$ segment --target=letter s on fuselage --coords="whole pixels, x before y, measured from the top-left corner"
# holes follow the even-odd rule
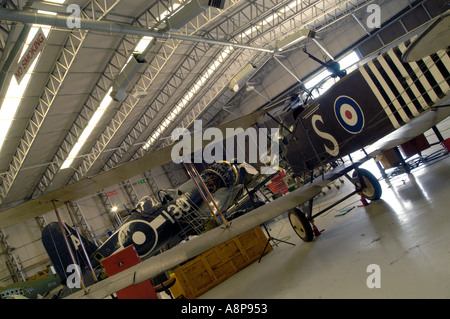
[[[317,127],[316,124],[317,120],[323,123],[322,115],[313,115],[311,119],[313,128],[317,135],[318,135],[322,138],[329,141],[333,144],[333,149],[328,148],[324,143],[324,145],[325,151],[331,155],[334,156],[338,156],[339,154],[339,146],[337,141],[331,134],[320,131]]]

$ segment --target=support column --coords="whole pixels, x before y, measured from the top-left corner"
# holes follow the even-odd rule
[[[6,263],[9,272],[14,282],[22,282],[28,279],[26,275],[23,271],[23,267],[19,259],[12,253],[14,249],[7,240],[7,235],[5,234],[3,229],[0,229],[0,244],[3,249],[2,254],[4,254],[7,260]]]

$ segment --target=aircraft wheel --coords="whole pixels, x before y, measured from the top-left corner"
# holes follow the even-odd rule
[[[366,186],[361,192],[363,196],[367,199],[371,200],[375,200],[380,199],[380,198],[382,194],[382,189],[380,184],[376,178],[372,173],[367,170],[363,169],[358,169],[363,179]],[[357,171],[355,170],[353,174],[353,178],[357,178]],[[360,187],[361,186],[359,182],[357,181],[355,186]]]
[[[312,241],[314,236],[312,228],[310,223],[306,217],[303,213],[303,212],[298,209],[294,209],[289,212],[289,220],[291,225],[296,233],[303,241],[308,242]]]

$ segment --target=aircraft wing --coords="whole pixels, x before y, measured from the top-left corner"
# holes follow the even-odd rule
[[[77,182],[40,196],[18,205],[0,212],[0,228],[11,226],[44,214],[54,209],[52,201],[56,201],[56,207],[63,206],[65,202],[75,201],[82,198],[89,196],[101,191],[106,188],[112,186],[139,174],[160,166],[171,161],[171,151],[174,145],[171,145],[129,162],[118,166],[112,169],[94,176],[85,178]],[[226,128],[241,128],[245,129],[263,121],[262,119],[265,113],[274,108],[280,106],[276,104],[265,109],[259,110],[221,125],[217,127],[225,137]],[[192,145],[191,150],[194,152],[201,149]],[[206,146],[210,141],[204,140],[202,147]]]
[[[447,10],[446,12],[436,17],[428,23],[427,27],[409,46],[402,57],[405,62],[412,62],[417,61],[438,51],[446,49],[450,44],[450,38],[449,34],[450,24],[450,10]]]
[[[450,107],[444,107],[434,110],[430,110],[393,132],[387,135],[377,142],[366,148],[369,157],[376,157],[385,151],[393,148],[414,138],[430,129],[450,115]]]
[[[300,188],[282,197],[233,220],[228,228],[218,227],[162,253],[146,260],[137,265],[127,269],[87,288],[88,293],[86,295],[83,291],[79,291],[67,297],[72,299],[100,299],[106,297],[119,290],[129,286],[151,278],[196,256],[255,227],[276,217],[293,208],[304,203],[318,195],[323,187],[330,183],[332,180],[318,180],[314,183]]]

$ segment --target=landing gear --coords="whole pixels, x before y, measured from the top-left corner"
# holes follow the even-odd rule
[[[382,193],[382,189],[380,184],[376,178],[372,173],[367,170],[363,169],[356,169],[353,174],[353,177],[355,181],[354,183],[357,189],[361,194],[363,196],[367,199],[372,200],[376,200],[381,198]],[[360,183],[362,179],[363,183]],[[364,186],[361,184],[365,184]]]
[[[314,237],[313,230],[309,221],[305,215],[300,209],[296,208],[289,212],[289,220],[291,225],[296,233],[302,240],[306,242],[310,242],[312,241]]]
[[[367,170],[358,168],[362,163],[358,162],[336,168],[328,173],[323,177],[324,181],[329,183],[339,179],[341,181],[340,177],[345,176],[355,187],[354,191],[353,191],[329,206],[314,214],[312,214],[314,199],[314,197],[309,199],[309,204],[304,206],[306,207],[306,212],[304,213],[298,208],[291,210],[288,215],[290,223],[296,233],[303,241],[308,242],[312,241],[315,236],[319,236],[323,231],[318,229],[314,224],[314,219],[339,204],[356,194],[360,194],[362,199],[368,204],[365,199],[371,200],[376,200],[380,198],[382,193],[382,189],[380,184],[375,176]],[[347,174],[354,170],[352,178]],[[320,183],[316,187],[323,187]]]

